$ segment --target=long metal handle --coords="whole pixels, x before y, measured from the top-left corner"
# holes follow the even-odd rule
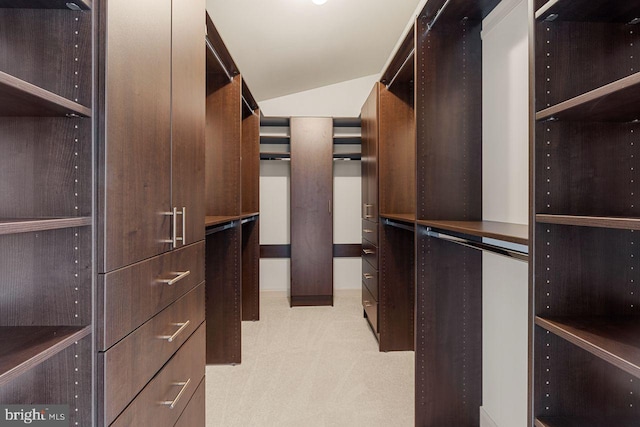
[[[369,280],[370,279],[374,278],[372,277],[374,276],[368,273],[364,273],[366,274],[363,274],[364,278]]]
[[[367,218],[373,218],[373,215],[371,215],[368,210],[374,206],[371,204],[366,204],[364,205],[365,209],[364,217]]]
[[[174,207],[172,212],[173,214],[173,221],[172,240],[173,248],[177,248],[177,238],[178,240],[177,233],[177,209],[178,208]]]
[[[186,243],[186,207],[182,207],[182,245],[183,247]]]
[[[159,403],[163,405],[169,406],[170,409],[174,409],[180,399],[188,387],[191,381],[190,377],[186,382],[180,382],[172,384],[175,386],[180,386],[182,387],[180,391],[176,397],[173,401],[165,401]]]
[[[330,198],[328,201],[328,213],[331,214],[332,212],[332,202]]]
[[[186,270],[188,271],[180,272],[175,272],[170,274],[176,274],[177,276],[172,279],[161,279],[157,281],[171,286],[188,276],[190,274],[190,270]]]
[[[367,255],[375,254],[375,251],[373,250],[367,249],[363,249],[363,252]]]
[[[168,335],[162,336],[160,336],[157,338],[166,340],[171,343],[172,342],[176,339],[178,335],[182,333],[188,326],[190,323],[189,319],[185,322],[179,323],[172,323],[172,326],[179,326],[179,328],[173,335],[169,336]]]

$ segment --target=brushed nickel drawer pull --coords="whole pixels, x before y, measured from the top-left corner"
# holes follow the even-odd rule
[[[366,300],[363,302],[365,307],[370,307],[373,305],[367,300]]]
[[[175,206],[172,213],[173,217],[173,234],[172,236],[173,248],[176,248],[178,244],[178,241],[181,241],[183,247],[185,244],[185,237],[186,215],[186,207],[182,207],[182,211],[178,211]],[[182,237],[178,237],[177,230],[177,216],[182,214],[182,221],[183,233]]]
[[[160,283],[164,283],[171,286],[188,276],[190,274],[190,270],[188,270],[184,272],[175,272],[170,274],[172,274],[178,275],[172,279],[160,279],[159,281]]]
[[[169,336],[159,336],[158,338],[162,339],[166,339],[170,343],[174,341],[180,333],[181,333],[187,328],[190,323],[189,319],[185,322],[181,323],[173,323],[172,326],[179,326],[179,328],[173,335]]]
[[[366,274],[363,274],[364,278],[369,280],[370,279],[374,278],[372,277],[374,276],[368,273],[364,273]]]
[[[369,229],[365,229],[367,228],[363,229],[363,232],[368,234],[373,233],[373,230]]]
[[[174,409],[180,399],[188,387],[190,383],[191,379],[190,378],[185,382],[183,382],[173,383],[174,386],[180,386],[182,387],[180,391],[176,397],[173,401],[163,401],[159,403],[162,405],[169,406],[170,409]]]
[[[368,255],[375,254],[375,251],[370,249],[363,249],[364,254]]]
[[[185,246],[186,238],[186,207],[183,207],[182,210],[182,239],[181,237],[182,242],[182,246]]]

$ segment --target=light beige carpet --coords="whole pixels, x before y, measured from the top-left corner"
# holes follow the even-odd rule
[[[377,348],[377,343],[362,314],[360,291],[336,291],[334,307],[304,307],[290,308],[285,293],[264,291],[261,295],[261,320],[257,322],[242,322],[242,364],[235,366],[206,366],[207,426],[265,426],[291,427],[310,426],[414,426],[414,352],[380,353]]]

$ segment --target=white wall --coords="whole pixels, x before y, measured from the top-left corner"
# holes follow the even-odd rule
[[[528,19],[527,0],[505,0],[483,21],[483,216],[484,220],[528,224]],[[483,406],[481,410],[481,426],[486,427],[526,426],[527,418],[528,303],[528,264],[484,252],[483,259]]]

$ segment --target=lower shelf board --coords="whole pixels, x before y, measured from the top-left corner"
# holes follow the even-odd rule
[[[555,318],[543,318],[538,316],[534,321],[537,325],[551,332],[636,377],[640,379],[640,319],[634,316],[617,318],[601,317]]]
[[[53,230],[67,228],[82,227],[91,225],[91,217],[69,217],[65,218],[45,218],[23,219],[0,219],[0,235]]]
[[[0,349],[0,386],[4,385],[25,372],[41,363],[83,338],[90,334],[91,326],[80,327],[70,326],[3,326],[0,329],[0,341],[3,345]]]
[[[551,417],[547,418],[540,418],[535,420],[535,427],[614,427],[636,427],[640,424],[640,420],[636,418],[620,418],[616,417],[592,419],[594,418],[574,417]]]

